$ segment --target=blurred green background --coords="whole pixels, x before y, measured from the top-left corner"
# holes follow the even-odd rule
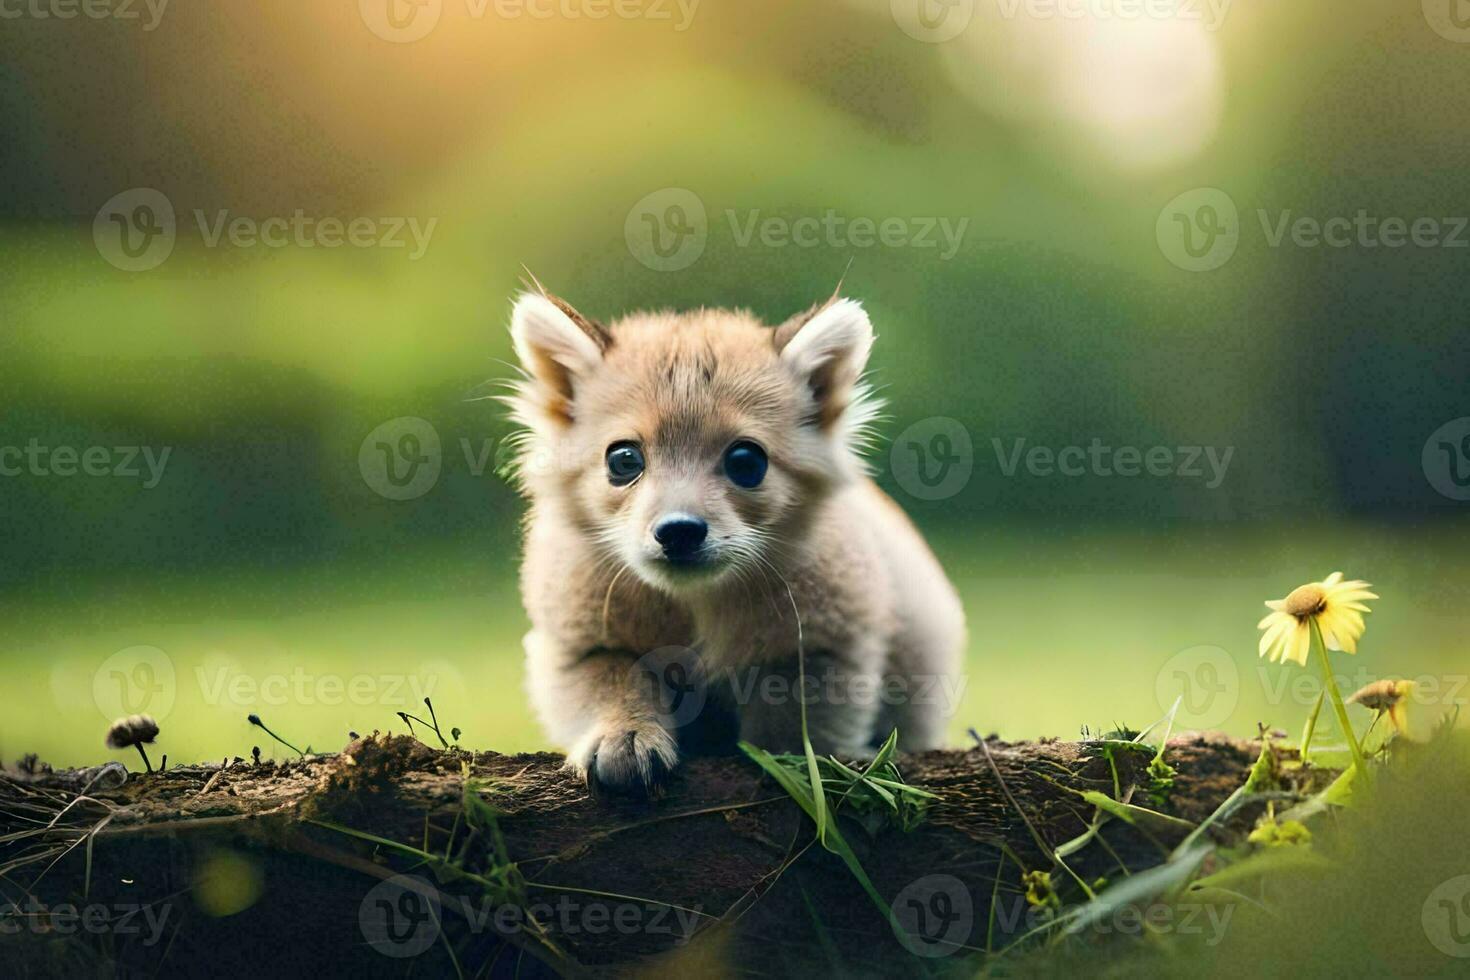
[[[742,305],[775,322],[827,295],[843,274],[878,326],[872,374],[887,401],[886,438],[935,417],[955,420],[973,447],[969,480],[942,500],[911,492],[885,443],[874,456],[878,478],[922,526],[961,588],[971,623],[968,682],[956,724],[1019,739],[1152,720],[1184,693],[1189,723],[1250,734],[1258,721],[1298,731],[1316,691],[1299,668],[1262,670],[1254,652],[1262,601],[1340,569],[1382,593],[1348,683],[1399,675],[1436,682],[1425,715],[1465,700],[1469,508],[1452,481],[1470,459],[1436,454],[1470,410],[1470,236],[1453,219],[1470,209],[1470,47],[1414,4],[1264,3],[1182,7],[1169,17],[1045,17],[997,2],[926,8],[884,1],[633,3],[634,16],[512,16],[473,3],[335,4],[168,5],[158,21],[20,16],[1,31],[0,447],[144,447],[169,454],[161,479],[30,471],[0,477],[0,759],[35,750],[57,765],[101,761],[104,723],[120,711],[149,710],[163,723],[159,749],[179,761],[250,753],[250,711],[299,744],[335,749],[351,730],[388,729],[426,693],[469,745],[517,751],[546,745],[522,702],[517,523],[524,507],[493,469],[507,426],[488,381],[510,375],[506,320],[525,267],[588,314],[604,318],[647,306]],[[1207,447],[1232,453],[1225,477],[1007,474],[1003,460],[1019,438],[1029,446]],[[400,219],[430,232],[424,247],[268,245],[210,238],[219,218],[291,221],[298,211],[313,219]],[[375,429],[407,416],[429,422],[443,446],[433,488],[409,501],[384,497],[359,454]],[[1434,218],[1443,245],[1272,243],[1280,222]],[[889,245],[844,232],[805,246],[745,231],[752,221],[824,218],[901,222]],[[158,191],[174,214],[172,252],[131,272],[116,221],[152,228],[137,188]],[[1221,193],[1231,206],[1209,271],[1194,271],[1178,218],[1203,235]],[[660,260],[640,230],[687,228],[704,250]],[[952,254],[913,239],[937,222],[965,230]],[[947,41],[944,14],[970,17]]]

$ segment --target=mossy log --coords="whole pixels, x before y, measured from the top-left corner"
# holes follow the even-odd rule
[[[1149,799],[1148,754],[1097,742],[1004,743],[993,739],[967,750],[930,752],[901,759],[904,779],[939,796],[920,825],[907,831],[842,819],[843,834],[873,886],[869,894],[841,859],[813,843],[813,823],[778,786],[745,757],[690,759],[657,801],[593,799],[556,754],[509,755],[435,750],[405,736],[361,738],[339,753],[282,763],[239,761],[124,776],[119,766],[62,772],[12,770],[0,778],[0,938],[7,962],[37,973],[182,975],[479,976],[638,972],[651,967],[783,975],[811,965],[879,976],[915,963],[912,957],[998,948],[1036,922],[1022,882],[1024,871],[1053,868],[1052,848],[1085,832],[1097,811],[1079,792],[1097,789],[1180,819],[1104,822],[1098,839],[1067,858],[1077,877],[1089,882],[1151,867],[1244,781],[1260,743],[1192,733],[1171,740],[1166,758],[1177,772],[1162,799]],[[466,782],[495,815],[465,804]],[[1254,817],[1247,807],[1233,821],[1234,833]],[[874,898],[893,907],[886,918]]]

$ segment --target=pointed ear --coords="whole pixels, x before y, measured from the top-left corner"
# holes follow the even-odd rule
[[[571,421],[571,408],[576,384],[600,363],[612,340],[604,327],[584,317],[563,300],[545,293],[524,293],[517,299],[512,313],[511,332],[515,350],[523,367],[541,389],[546,410],[566,421]]]
[[[826,428],[839,419],[850,403],[854,389],[866,365],[874,337],[870,320],[859,302],[849,299],[835,298],[824,305],[792,319],[776,329],[774,340],[782,361],[807,384],[818,406],[820,424]]]

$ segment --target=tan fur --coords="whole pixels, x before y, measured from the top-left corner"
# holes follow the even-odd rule
[[[518,474],[531,503],[522,573],[523,598],[533,627],[526,639],[529,693],[545,728],[594,787],[650,787],[678,761],[680,732],[635,665],[649,652],[687,647],[712,700],[734,709],[742,736],[777,751],[800,749],[800,709],[795,697],[769,697],[751,681],[790,679],[802,653],[808,676],[833,683],[808,709],[808,724],[816,750],[862,754],[897,725],[906,751],[936,747],[953,708],[965,628],[957,595],[907,516],[866,476],[856,450],[871,409],[859,381],[872,331],[860,305],[837,298],[773,329],[740,310],[639,313],[602,327],[546,294],[527,294],[517,302],[511,330],[528,377],[508,400],[525,433]],[[660,517],[678,510],[707,520],[714,568],[700,572],[675,571],[662,561],[651,530]],[[769,455],[769,472],[754,491],[738,487],[722,472],[722,454],[736,440],[756,441]],[[641,445],[648,467],[629,487],[610,484],[603,455],[620,440]],[[890,704],[854,688],[884,679],[911,686],[928,681],[936,704],[909,695]]]

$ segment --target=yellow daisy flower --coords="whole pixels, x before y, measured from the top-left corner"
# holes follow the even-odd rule
[[[1363,614],[1371,612],[1362,600],[1379,598],[1369,590],[1369,583],[1357,580],[1343,581],[1341,572],[1335,572],[1323,581],[1300,586],[1283,599],[1265,602],[1273,611],[1260,621],[1257,628],[1265,631],[1261,638],[1259,650],[1261,656],[1269,656],[1272,662],[1294,662],[1305,667],[1311,643],[1311,622],[1316,621],[1328,649],[1355,653],[1358,640],[1365,628]]]

